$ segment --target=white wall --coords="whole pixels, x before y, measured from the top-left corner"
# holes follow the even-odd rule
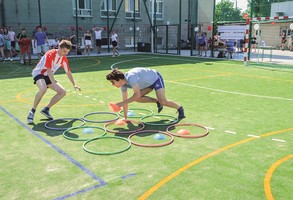
[[[271,6],[271,17],[278,16],[276,13],[281,12],[285,13],[284,14],[284,16],[293,16],[293,1],[286,1],[288,2],[272,3]],[[262,17],[266,17],[268,16],[264,16]]]

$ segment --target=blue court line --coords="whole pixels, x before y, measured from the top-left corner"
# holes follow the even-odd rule
[[[64,199],[72,197],[78,195],[82,193],[88,192],[100,187],[105,186],[100,184],[99,185],[95,185],[91,187],[77,191],[73,193],[66,195],[65,195],[61,197],[56,198],[53,200],[64,200]]]
[[[51,147],[66,158],[72,163],[75,165],[95,180],[99,182],[99,185],[96,185],[86,190],[81,190],[78,192],[74,193],[75,195],[79,194],[83,192],[86,192],[99,187],[105,186],[107,183],[97,176],[92,172],[80,163],[74,159],[62,150],[43,137],[29,127],[6,110],[1,106],[0,105],[1,110],[11,117],[13,119],[22,126],[29,131],[34,135],[43,141],[48,145]]]
[[[62,196],[62,197],[55,198],[54,200],[64,200],[64,199],[72,197],[80,194],[83,193],[91,191],[95,189],[104,186],[102,185],[94,185],[94,186],[84,189],[80,190],[70,194]],[[132,177],[136,175],[135,173],[131,173],[123,176],[121,176],[121,179],[126,179]]]

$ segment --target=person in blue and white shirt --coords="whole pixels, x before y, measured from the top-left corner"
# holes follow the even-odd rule
[[[122,96],[123,100],[115,104],[118,106],[123,107],[124,117],[127,120],[128,104],[133,102],[148,103],[157,103],[158,113],[163,109],[163,106],[174,108],[178,110],[178,119],[182,119],[185,118],[184,111],[183,107],[175,102],[171,100],[167,100],[165,96],[165,87],[163,78],[157,70],[146,68],[138,67],[132,69],[125,73],[117,69],[112,70],[105,78],[110,81],[112,85],[118,87],[116,88],[121,88]],[[157,99],[146,95],[148,94],[155,89]],[[129,99],[127,91],[130,87],[133,91],[133,95]]]

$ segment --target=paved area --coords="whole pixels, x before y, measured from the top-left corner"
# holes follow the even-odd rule
[[[254,62],[263,62],[275,64],[281,64],[292,65],[293,68],[293,51],[285,50],[285,51],[266,48],[267,49],[258,49],[254,52],[252,52],[250,56],[250,60]],[[98,56],[96,57],[103,56],[112,56],[112,51],[108,52],[105,48],[100,55],[93,51],[89,54],[91,55],[76,55],[72,53],[69,54],[68,57],[93,57]],[[231,60],[236,60],[243,61],[244,57],[244,53],[239,52],[235,52]],[[135,52],[131,50],[121,50],[119,51],[121,55],[130,54],[145,53],[143,52]],[[181,56],[191,56],[191,53],[190,50],[181,50]],[[168,53],[173,55],[177,55],[177,50],[169,50]],[[200,56],[199,56],[197,51],[193,51],[193,55],[192,56],[197,57],[205,58],[206,57]],[[211,58],[211,52],[207,50],[207,58]],[[12,59],[15,61],[20,61],[20,60],[19,56],[17,56]],[[37,55],[32,55],[32,58],[34,61],[37,60]],[[162,54],[166,54],[166,53],[163,49],[161,52]],[[218,53],[219,52],[215,52],[214,55],[216,57]],[[216,59],[226,59],[227,61],[227,58],[215,58]],[[3,62],[10,62],[10,60],[7,60]]]

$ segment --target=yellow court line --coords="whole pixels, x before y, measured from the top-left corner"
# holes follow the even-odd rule
[[[258,138],[249,138],[244,140],[243,140],[229,145],[225,147],[221,148],[199,158],[177,170],[171,174],[160,181],[155,185],[148,190],[142,195],[138,198],[138,200],[142,200],[146,199],[161,187],[174,178],[179,175],[183,172],[194,166],[207,159],[219,153],[229,149],[245,143],[254,140]],[[265,137],[293,130],[293,126],[292,128],[285,129],[267,133],[262,135],[259,136],[261,137]]]
[[[288,160],[293,158],[293,154],[292,154],[290,155],[289,155],[279,160],[272,165],[267,172],[265,176],[264,183],[264,188],[266,196],[268,200],[274,200],[273,194],[272,194],[270,182],[273,174],[276,169],[280,165],[284,162]]]

